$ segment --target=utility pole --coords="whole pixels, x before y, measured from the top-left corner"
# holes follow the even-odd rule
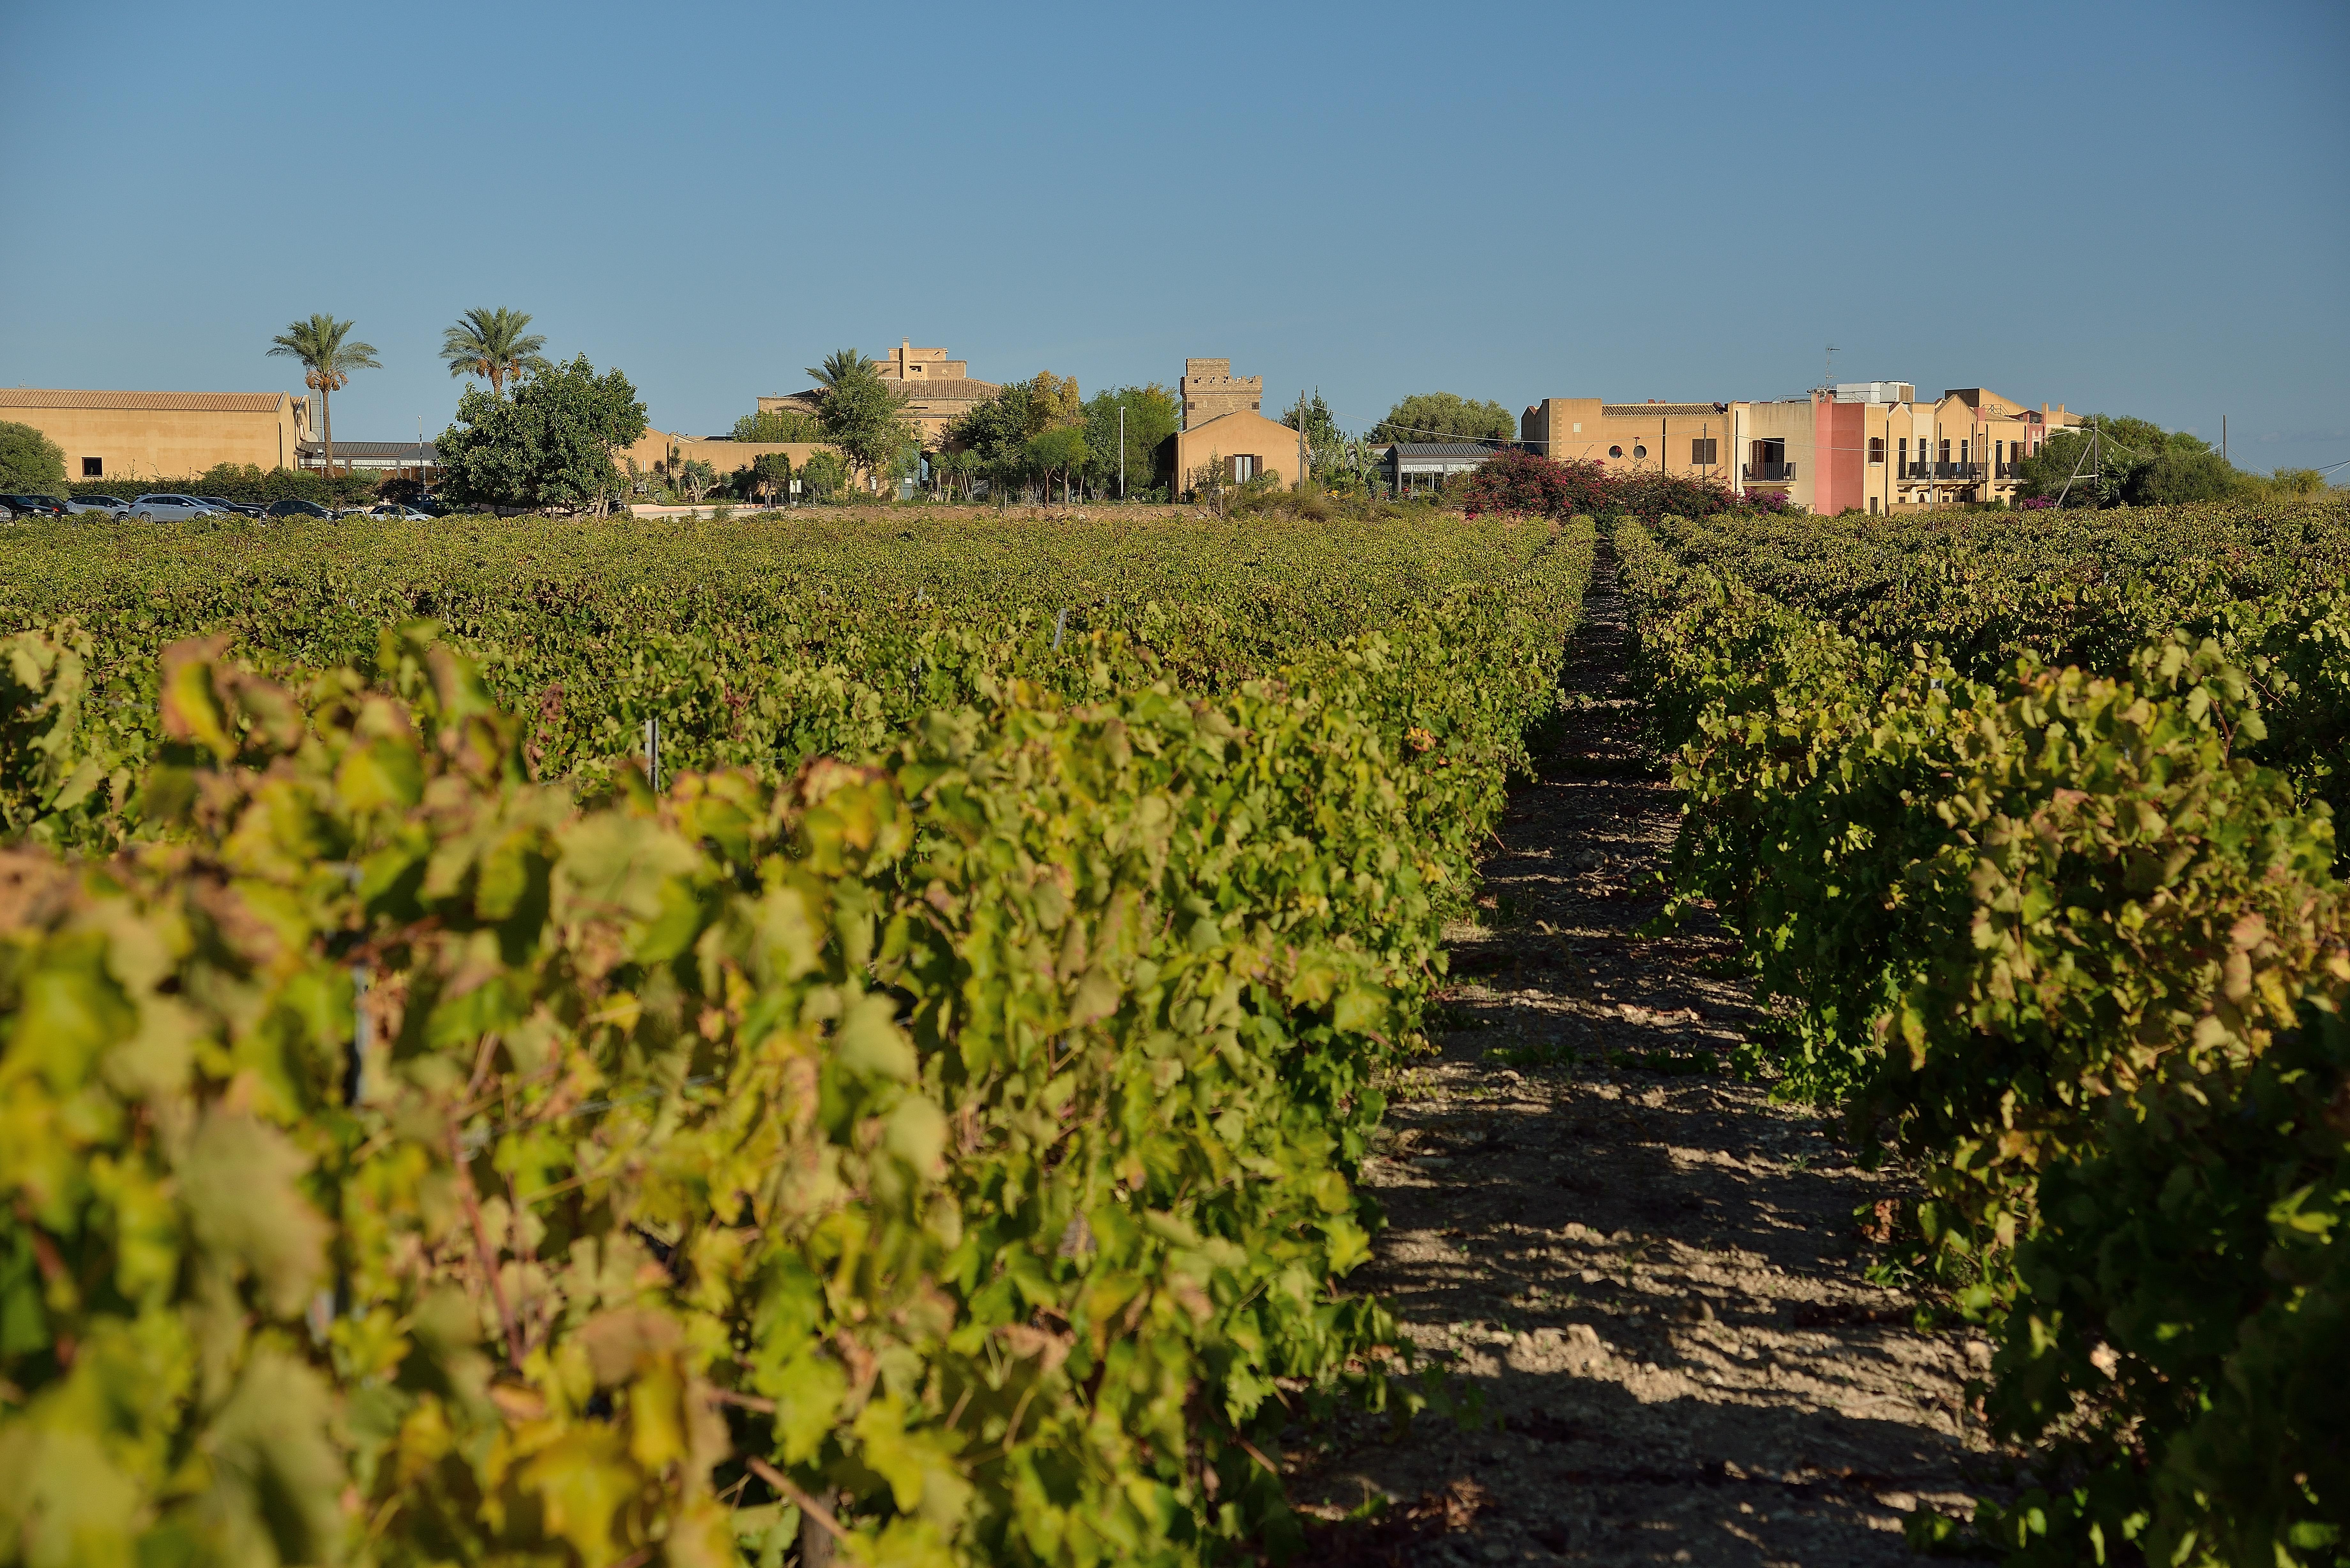
[[[2229,462],[2228,421],[2228,416],[2223,413],[2223,430],[2222,451],[2223,463]]]
[[[1306,410],[1304,396],[1301,390],[1297,403],[1298,431],[1298,463],[1295,488],[1302,495],[1307,477],[1307,465]]]
[[[1122,503],[1128,499],[1127,468],[1126,462],[1126,407],[1121,400],[1119,406],[1119,437],[1120,457],[1119,483],[1120,499]]]

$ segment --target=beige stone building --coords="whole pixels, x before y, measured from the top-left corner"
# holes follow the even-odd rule
[[[1820,515],[1856,510],[1887,515],[1957,503],[2012,499],[2021,478],[2021,463],[2054,431],[2081,422],[2061,404],[2032,409],[1982,388],[1953,389],[1932,401],[1920,401],[1909,382],[1844,383],[1786,400],[1614,404],[1589,399],[1551,399],[1528,408],[1521,420],[1522,441],[1549,456],[1596,460],[1612,471],[1658,470],[1718,481],[1737,490],[1780,494]]]
[[[68,481],[120,481],[126,489],[138,489],[144,481],[192,478],[221,463],[293,469],[300,463],[303,445],[313,437],[310,401],[286,393],[227,393],[0,389],[0,420],[38,429],[64,450]]]
[[[1178,498],[1193,493],[1200,471],[1212,464],[1232,483],[1268,475],[1285,485],[1295,483],[1302,471],[1299,432],[1263,415],[1263,377],[1235,377],[1229,358],[1187,358],[1179,384],[1180,429],[1159,448],[1159,476]]]
[[[1521,440],[1548,457],[1596,461],[1610,471],[1659,470],[1736,483],[1730,403],[1700,402],[1608,403],[1597,399],[1547,399],[1527,409],[1521,417]]]
[[[1284,484],[1294,483],[1299,472],[1299,432],[1253,410],[1238,410],[1185,428],[1170,438],[1174,493],[1181,495],[1193,490],[1195,473],[1211,462],[1220,468],[1228,481],[1239,483],[1268,474]]]
[[[1179,412],[1186,428],[1235,412],[1261,412],[1263,386],[1263,376],[1233,377],[1229,358],[1186,358],[1184,372],[1179,382]]]
[[[948,359],[943,348],[917,348],[902,338],[900,348],[877,360],[877,373],[902,393],[908,418],[917,426],[924,452],[935,452],[942,445],[944,430],[976,404],[999,393],[1001,385],[969,377],[967,361]],[[817,409],[817,388],[793,394],[759,396],[756,406],[762,413],[795,408],[813,416]]]

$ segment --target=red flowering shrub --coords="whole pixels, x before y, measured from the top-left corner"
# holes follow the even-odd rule
[[[1719,482],[1690,475],[1644,470],[1610,476],[1610,509],[1652,523],[1667,515],[1695,519],[1748,507],[1761,497],[1742,497]]]
[[[1487,513],[1555,516],[1599,514],[1610,500],[1611,483],[1599,462],[1581,460],[1555,461],[1517,449],[1503,449],[1469,473],[1461,489],[1466,514],[1472,517]]]

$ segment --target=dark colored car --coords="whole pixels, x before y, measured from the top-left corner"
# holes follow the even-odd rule
[[[37,494],[0,494],[0,520],[9,521],[34,516],[63,516],[67,514],[67,505],[61,498]]]
[[[197,498],[224,512],[257,518],[265,514],[265,508],[257,504],[235,501],[215,496],[198,496]]]
[[[264,514],[269,517],[308,517],[332,520],[337,514],[322,505],[305,500],[289,498],[280,500],[270,504]]]

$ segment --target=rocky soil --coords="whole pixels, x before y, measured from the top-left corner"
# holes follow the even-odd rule
[[[1367,1417],[1297,1433],[1285,1459],[1294,1496],[1326,1518],[1390,1499],[1370,1520],[1315,1530],[1306,1561],[1357,1563],[1534,1563],[1789,1564],[1915,1563],[1900,1534],[1904,1514],[1924,1506],[1963,1514],[1997,1469],[1963,1386],[1988,1363],[1988,1347],[1964,1334],[1916,1332],[1914,1299],[1869,1282],[1864,1231],[1878,1203],[1905,1190],[1898,1169],[1862,1170],[1833,1121],[1784,1106],[1721,1070],[1754,1016],[1730,939],[1700,924],[1655,939],[1635,933],[1659,911],[1678,806],[1668,780],[1643,760],[1623,672],[1624,627],[1605,552],[1568,678],[1575,709],[1540,756],[1540,779],[1520,788],[1484,873],[1482,924],[1458,929],[1440,1055],[1412,1072],[1367,1179],[1390,1220],[1374,1262],[1349,1282],[1384,1295],[1425,1357],[1478,1397],[1483,1416],[1461,1424],[1422,1416],[1402,1438]]]

